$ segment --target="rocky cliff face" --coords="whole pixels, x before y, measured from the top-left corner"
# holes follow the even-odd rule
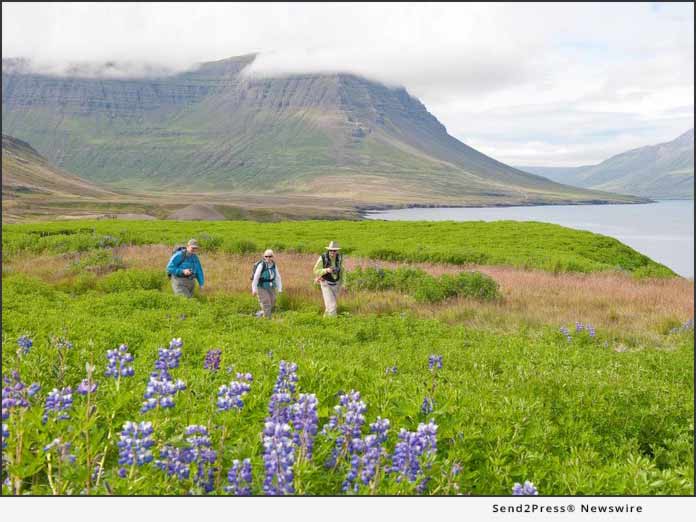
[[[349,74],[299,75],[277,78],[251,78],[241,72],[254,59],[253,55],[203,64],[194,70],[174,75],[137,78],[99,76],[93,68],[76,67],[70,75],[54,76],[29,72],[27,63],[3,61],[3,130],[30,142],[50,160],[88,179],[127,187],[306,193],[385,201],[398,192],[416,202],[450,199],[466,203],[480,195],[486,200],[505,199],[526,202],[595,199],[602,197],[561,186],[540,177],[527,174],[489,158],[448,135],[443,125],[403,88],[392,88]],[[360,197],[355,190],[358,182],[366,192]]]

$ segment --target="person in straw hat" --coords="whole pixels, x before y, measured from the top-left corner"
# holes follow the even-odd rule
[[[203,270],[197,255],[200,249],[197,239],[190,239],[185,247],[180,247],[175,250],[166,268],[167,273],[171,279],[172,287],[175,294],[190,298],[194,295],[195,280],[197,280],[201,289],[204,285],[204,275]]]
[[[267,249],[263,255],[263,259],[257,262],[254,266],[252,272],[252,294],[257,296],[261,309],[256,315],[258,317],[264,317],[269,320],[276,302],[276,292],[282,292],[282,281],[280,272],[274,260],[274,254],[271,249]]]
[[[336,316],[337,304],[337,298],[340,291],[342,280],[342,256],[339,252],[340,248],[337,242],[331,241],[326,248],[326,252],[320,256],[315,265],[313,271],[316,278],[314,282],[320,284],[325,306],[324,316]]]

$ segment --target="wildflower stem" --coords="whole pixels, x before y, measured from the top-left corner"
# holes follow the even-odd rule
[[[19,420],[17,424],[17,429],[15,455],[15,461],[14,463],[17,468],[20,466],[22,460],[23,444],[23,432],[22,428],[23,424],[24,410],[19,411]],[[14,476],[14,495],[20,495],[22,486],[22,479],[18,476]]]
[[[47,476],[52,493],[54,496],[58,495],[53,481],[52,474],[51,454],[49,451],[46,455],[48,472],[47,471]]]
[[[227,426],[223,423],[221,438],[220,438],[218,454],[219,455],[220,463],[216,476],[215,483],[215,489],[217,490],[220,485],[224,459],[223,456],[224,442],[226,438],[227,434]]]

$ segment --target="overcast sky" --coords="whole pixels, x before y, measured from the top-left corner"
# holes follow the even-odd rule
[[[390,84],[402,85],[422,102],[446,126],[450,134],[494,158],[512,165],[571,166],[596,163],[631,148],[669,141],[694,126],[694,3],[574,4],[211,4],[134,4],[54,4],[2,2],[2,57],[27,57],[44,66],[61,67],[70,62],[109,60],[156,64],[179,70],[201,61],[210,61],[253,52],[261,53],[253,67],[256,74],[274,75],[295,72],[350,71]]]

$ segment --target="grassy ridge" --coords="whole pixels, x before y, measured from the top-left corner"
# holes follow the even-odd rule
[[[461,265],[468,264],[507,265],[525,268],[536,268],[556,272],[592,272],[608,270],[624,270],[638,275],[661,276],[675,276],[672,271],[614,239],[589,232],[570,229],[558,225],[534,222],[499,221],[495,222],[370,222],[318,221],[268,223],[244,222],[143,222],[84,221],[77,223],[46,223],[3,226],[3,258],[23,253],[67,253],[120,245],[181,244],[191,237],[199,238],[205,251],[240,253],[258,252],[269,247],[279,251],[320,252],[332,238],[343,244],[345,254],[375,259],[409,262],[437,262]]]
[[[21,276],[3,277],[3,370],[18,369],[25,383],[39,382],[43,387],[23,417],[14,411],[9,420],[9,473],[24,478],[24,492],[51,494],[43,446],[57,436],[71,442],[77,465],[64,467],[59,481],[53,468],[54,486],[69,494],[80,494],[91,470],[85,456],[104,461],[104,473],[93,494],[186,494],[191,481],[177,481],[149,464],[134,471],[134,480],[119,478],[114,437],[126,420],[150,420],[154,422],[156,447],[168,442],[180,443],[184,428],[190,424],[207,425],[217,450],[225,426],[228,434],[222,455],[223,480],[233,459],[251,458],[254,471],[253,494],[261,494],[263,467],[259,437],[280,359],[298,363],[298,392],[318,394],[320,428],[328,419],[340,391],[359,390],[367,405],[367,423],[382,415],[393,424],[385,447],[393,452],[399,428],[414,429],[429,418],[439,424],[437,457],[430,472],[427,494],[509,494],[512,483],[531,479],[543,494],[693,494],[693,334],[671,334],[672,349],[617,352],[600,330],[594,338],[575,332],[571,343],[552,326],[503,336],[400,314],[382,317],[350,316],[328,323],[315,313],[287,312],[269,323],[233,313],[234,297],[183,300],[159,291],[113,287],[108,294],[89,293],[73,297],[37,280]],[[187,390],[178,394],[172,411],[138,413],[148,375],[157,356],[157,346],[165,346],[173,336],[184,340],[182,364],[172,373],[186,382]],[[83,379],[87,360],[97,365],[95,411],[89,422],[85,418],[85,398],[76,395],[70,421],[41,422],[41,404],[50,388],[77,384]],[[314,461],[297,466],[294,474],[298,494],[339,494],[349,465],[343,460],[333,472],[323,468],[332,441],[318,435]],[[253,373],[254,381],[241,414],[215,412],[216,388],[232,379],[224,368]],[[103,376],[106,351],[126,342],[135,357],[135,377],[123,380],[119,389]],[[64,376],[60,377],[57,351],[48,340],[55,335],[65,335],[75,346],[67,354]],[[413,485],[383,477],[376,491],[380,494],[413,493]],[[221,371],[211,373],[202,368],[207,349],[223,348]],[[17,336],[31,334],[35,346],[22,359],[15,356]],[[442,354],[445,366],[435,377],[428,370],[428,355]],[[436,408],[427,416],[420,411],[424,397],[431,396]],[[462,465],[462,472],[453,481],[450,472],[454,463]],[[24,431],[24,443],[17,454],[18,431]],[[397,374],[385,374],[386,367],[397,366]]]

